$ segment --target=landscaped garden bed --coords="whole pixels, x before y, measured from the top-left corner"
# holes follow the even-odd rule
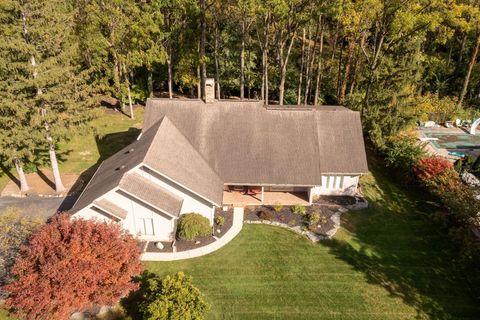
[[[227,211],[223,211],[222,208],[216,208],[215,212],[214,221],[214,235],[218,238],[223,237],[226,233],[232,226],[233,224],[233,209],[232,207],[228,207]],[[224,222],[222,223],[218,223],[222,221]]]
[[[328,235],[330,230],[334,228],[335,224],[332,218],[336,211],[327,207],[315,204],[310,206],[250,206],[245,208],[244,219],[246,221],[273,223],[273,224],[278,223],[285,225],[293,229],[312,232],[318,235],[324,236]]]
[[[185,240],[177,236],[175,243],[171,242],[161,242],[164,248],[160,249],[157,246],[157,241],[148,242],[145,252],[159,252],[166,253],[175,251],[178,252],[186,251],[202,247],[210,244],[216,241],[216,238],[220,238],[227,233],[227,231],[233,226],[233,208],[229,207],[227,211],[223,211],[221,208],[217,208],[215,212],[214,218],[213,233],[205,236],[199,236],[192,240]]]

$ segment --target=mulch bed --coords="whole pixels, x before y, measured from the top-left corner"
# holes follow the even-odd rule
[[[175,243],[177,253],[178,252],[182,251],[186,251],[202,247],[203,246],[210,244],[216,241],[214,237],[210,235],[203,237],[199,237],[195,240],[190,241],[184,240],[177,240]],[[197,245],[196,242],[199,241]]]
[[[163,244],[164,248],[161,250],[156,247],[156,243],[159,241],[154,241],[156,242],[149,242],[147,246],[146,252],[173,252],[172,243],[173,242],[160,242]]]
[[[202,237],[197,238],[196,240],[190,241],[178,239],[175,242],[176,251],[178,252],[190,250],[202,247],[210,244],[216,241],[212,234],[208,236]],[[221,208],[217,208],[215,212],[215,217],[219,216],[223,216],[225,218],[225,222],[223,226],[214,225],[215,231],[214,235],[218,238],[222,237],[233,225],[233,208],[229,208],[225,213]],[[157,241],[153,241],[148,243],[146,252],[173,252],[172,242],[162,242],[164,248],[160,251],[156,246]],[[220,232],[216,231],[220,229]],[[200,242],[197,244],[198,240]]]
[[[316,204],[310,206],[306,206],[306,215],[304,216],[292,212],[292,206],[283,206],[277,213],[272,206],[249,206],[245,208],[244,215],[244,220],[257,221],[263,220],[260,218],[261,212],[270,211],[273,217],[271,221],[281,222],[291,227],[299,226],[304,228],[308,227],[309,216],[314,212],[319,212],[321,217],[320,222],[316,225],[311,227],[309,230],[320,235],[326,235],[326,232],[332,229],[334,225],[331,219],[336,210]]]
[[[351,196],[321,196],[316,200],[314,202],[315,204],[326,205],[336,205],[341,206],[352,205],[356,203],[355,197]]]
[[[214,231],[215,236],[219,238],[225,235],[225,234],[233,225],[233,208],[229,207],[228,211],[224,211],[220,208],[216,208],[214,217],[216,218],[218,216],[223,216],[225,220],[225,222],[223,226],[219,226],[216,224],[214,225],[215,229],[215,233]],[[219,230],[220,232],[217,231]]]

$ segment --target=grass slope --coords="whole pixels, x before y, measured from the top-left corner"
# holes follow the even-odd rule
[[[212,306],[209,318],[214,319],[448,319],[454,318],[478,319],[480,312],[478,293],[473,292],[474,280],[470,275],[456,270],[451,262],[455,257],[450,243],[424,215],[424,210],[437,210],[434,206],[423,201],[420,195],[409,194],[387,177],[382,174],[372,161],[373,173],[363,179],[363,189],[372,206],[367,210],[349,213],[343,217],[343,226],[333,241],[314,244],[288,231],[268,226],[245,225],[240,235],[227,246],[212,254],[197,259],[167,263],[151,262],[146,265],[149,270],[163,275],[181,270],[193,276],[194,282],[202,291]]]
[[[81,134],[73,135],[69,142],[62,143],[58,146],[57,155],[61,173],[67,173],[80,174],[90,169],[92,171],[98,163],[133,141],[139,134],[143,118],[143,108],[135,108],[135,119],[132,120],[124,114],[103,108],[98,108],[98,117],[92,121],[91,128],[88,132]],[[16,175],[15,170],[11,168],[6,172],[7,168],[1,168],[0,173],[0,192],[5,187],[10,180],[9,175]],[[48,168],[49,163],[44,166]],[[94,172],[87,172],[88,175]]]

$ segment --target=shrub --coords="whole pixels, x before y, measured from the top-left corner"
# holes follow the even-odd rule
[[[479,174],[480,176],[480,157],[479,155],[473,164],[471,170],[472,173],[478,176]]]
[[[278,203],[276,203],[272,206],[275,212],[279,213],[282,210],[283,206],[282,204],[277,202]]]
[[[141,319],[148,320],[163,320],[204,319],[204,318],[210,307],[205,301],[203,296],[198,288],[193,285],[191,277],[187,276],[182,272],[178,272],[172,276],[168,275],[164,278],[154,277],[147,280],[145,291],[143,295],[142,300],[139,305],[139,311],[142,316]]]
[[[209,220],[205,217],[197,213],[188,213],[181,216],[178,222],[178,234],[179,238],[186,240],[193,240],[200,236],[206,236],[212,233],[212,228],[211,228]]]
[[[269,221],[273,220],[273,213],[271,211],[265,210],[263,210],[258,212],[258,217],[263,220],[267,220]]]
[[[298,205],[293,205],[291,209],[294,214],[302,215],[303,217],[306,213],[306,207],[301,205],[300,205],[296,204]]]
[[[25,243],[33,232],[41,226],[41,220],[39,217],[31,216],[23,216],[18,208],[10,207],[0,214],[0,241],[0,286],[11,280],[11,275],[10,270],[20,250],[21,245]]]
[[[417,143],[416,139],[408,136],[402,136],[400,137],[393,137],[388,140],[384,149],[385,157],[386,162],[388,166],[398,169],[404,174],[409,173],[412,167],[417,164],[419,160],[425,156],[425,153],[421,145]]]
[[[140,252],[135,239],[116,224],[79,219],[71,219],[69,214],[61,214],[54,218],[51,223],[44,225],[32,236],[28,245],[23,246],[12,270],[15,280],[4,287],[9,294],[5,305],[21,318],[34,319],[68,319],[73,312],[80,310],[87,310],[96,305],[113,305],[130,291],[139,287],[130,280],[141,271],[142,266],[139,260]]]
[[[225,222],[225,217],[221,216],[217,216],[215,219],[215,223],[219,226],[221,227],[224,226]]]
[[[319,223],[321,216],[319,212],[315,211],[316,212],[311,213],[309,219],[309,224],[311,225],[315,225]]]
[[[451,162],[445,159],[438,157],[433,156],[431,157],[425,158],[418,161],[414,168],[414,171],[417,178],[424,183],[427,183],[434,179],[443,173],[448,170],[453,171],[453,166]]]

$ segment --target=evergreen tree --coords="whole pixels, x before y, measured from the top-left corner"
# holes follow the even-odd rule
[[[23,35],[23,26],[21,18],[21,7],[18,1],[0,1],[0,22],[2,26],[0,34],[0,75],[0,137],[0,160],[8,167],[13,164],[15,166],[20,183],[21,191],[26,192],[29,188],[23,169],[23,163],[32,159],[35,147],[35,140],[33,139],[29,121],[34,111],[29,105],[29,78],[31,71],[29,63],[31,46],[25,43]]]
[[[1,103],[10,103],[9,113],[23,122],[17,123],[18,138],[23,134],[21,145],[16,147],[16,154],[10,153],[9,158],[13,159],[19,172],[22,160],[31,156],[33,149],[38,150],[43,147],[47,150],[55,181],[56,192],[65,190],[61,179],[56,152],[57,143],[70,137],[75,129],[85,125],[91,117],[89,110],[94,101],[91,96],[91,91],[86,81],[87,76],[77,61],[78,49],[74,32],[75,9],[72,2],[55,0],[27,0],[23,1],[11,1],[10,12],[4,14],[11,18],[1,24],[12,38],[11,47],[6,46],[7,53],[6,58],[15,66],[4,69],[4,77],[19,80],[7,90],[7,101]],[[13,147],[17,138],[13,138],[9,144]],[[17,132],[10,127],[11,134]],[[37,151],[36,156],[42,156]]]

